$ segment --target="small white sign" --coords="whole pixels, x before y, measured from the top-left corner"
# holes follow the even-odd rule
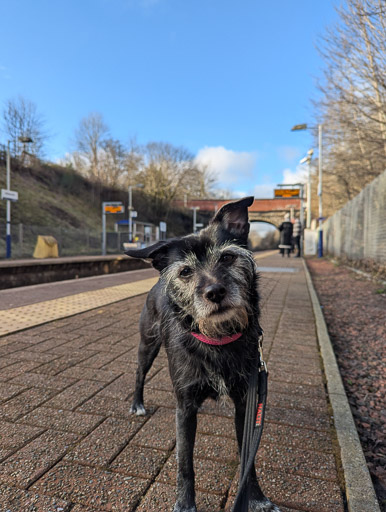
[[[304,232],[304,255],[309,256],[318,254],[317,253],[317,230],[305,229]]]
[[[136,211],[131,211],[131,217],[133,218],[137,218],[138,214],[138,212]]]
[[[167,230],[167,224],[165,222],[161,221],[159,224],[160,230],[162,232],[166,232]]]
[[[14,201],[18,201],[18,192],[5,189],[1,189],[1,199],[6,200]]]

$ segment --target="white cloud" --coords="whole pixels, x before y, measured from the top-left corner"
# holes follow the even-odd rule
[[[307,182],[308,171],[306,167],[307,166],[297,166],[296,170],[294,171],[288,168],[283,170],[283,179],[282,183],[285,184],[290,184],[303,183]]]
[[[248,192],[239,190],[236,190],[232,192],[232,197],[235,198],[242,198],[247,196],[250,195]]]
[[[259,184],[254,187],[253,193],[256,199],[272,199],[274,196],[274,188],[276,188],[276,184]]]
[[[257,156],[256,152],[239,152],[227,149],[221,146],[216,147],[205,147],[199,151],[195,159],[197,165],[205,167],[214,174],[217,180],[222,184],[227,186],[235,184],[241,179],[251,178],[256,164]]]

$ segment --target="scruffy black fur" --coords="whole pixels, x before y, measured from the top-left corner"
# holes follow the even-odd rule
[[[170,373],[177,400],[177,454],[178,464],[177,487],[177,500],[173,512],[196,512],[194,483],[193,454],[197,422],[197,411],[205,399],[210,397],[215,399],[222,395],[228,394],[235,403],[235,425],[240,452],[242,441],[246,396],[250,372],[257,359],[257,341],[262,331],[259,322],[259,312],[258,276],[252,254],[247,248],[247,240],[249,231],[248,208],[253,202],[253,196],[226,204],[217,212],[207,228],[197,234],[158,243],[145,249],[129,250],[126,254],[132,257],[150,259],[153,265],[160,273],[160,279],[149,294],[140,319],[141,342],[139,346],[136,385],[131,411],[139,415],[144,414],[143,391],[145,377],[163,342],[167,353]],[[250,499],[249,510],[255,512],[280,511],[261,493],[254,467],[251,472]],[[209,338],[219,338],[241,332],[242,336],[238,340],[226,345],[214,346],[204,343],[193,336],[192,332],[202,333]]]

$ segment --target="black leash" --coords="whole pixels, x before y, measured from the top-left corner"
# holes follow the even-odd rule
[[[254,463],[255,458],[260,442],[263,430],[267,393],[267,387],[268,373],[266,364],[263,359],[262,344],[263,336],[260,336],[258,343],[258,363],[251,373],[248,390],[246,407],[240,468],[240,477],[238,490],[232,510],[232,512],[248,512],[249,496],[249,477],[250,471]]]

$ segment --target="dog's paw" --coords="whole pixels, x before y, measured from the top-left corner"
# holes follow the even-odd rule
[[[130,409],[130,413],[135,414],[138,416],[141,416],[146,415],[146,411],[143,405],[141,404],[133,404]]]
[[[249,512],[281,512],[278,506],[274,505],[270,500],[266,499],[263,501],[251,500],[249,503]]]
[[[183,507],[177,503],[176,503],[174,507],[173,512],[197,512],[197,510],[196,506],[195,506],[188,508]]]

